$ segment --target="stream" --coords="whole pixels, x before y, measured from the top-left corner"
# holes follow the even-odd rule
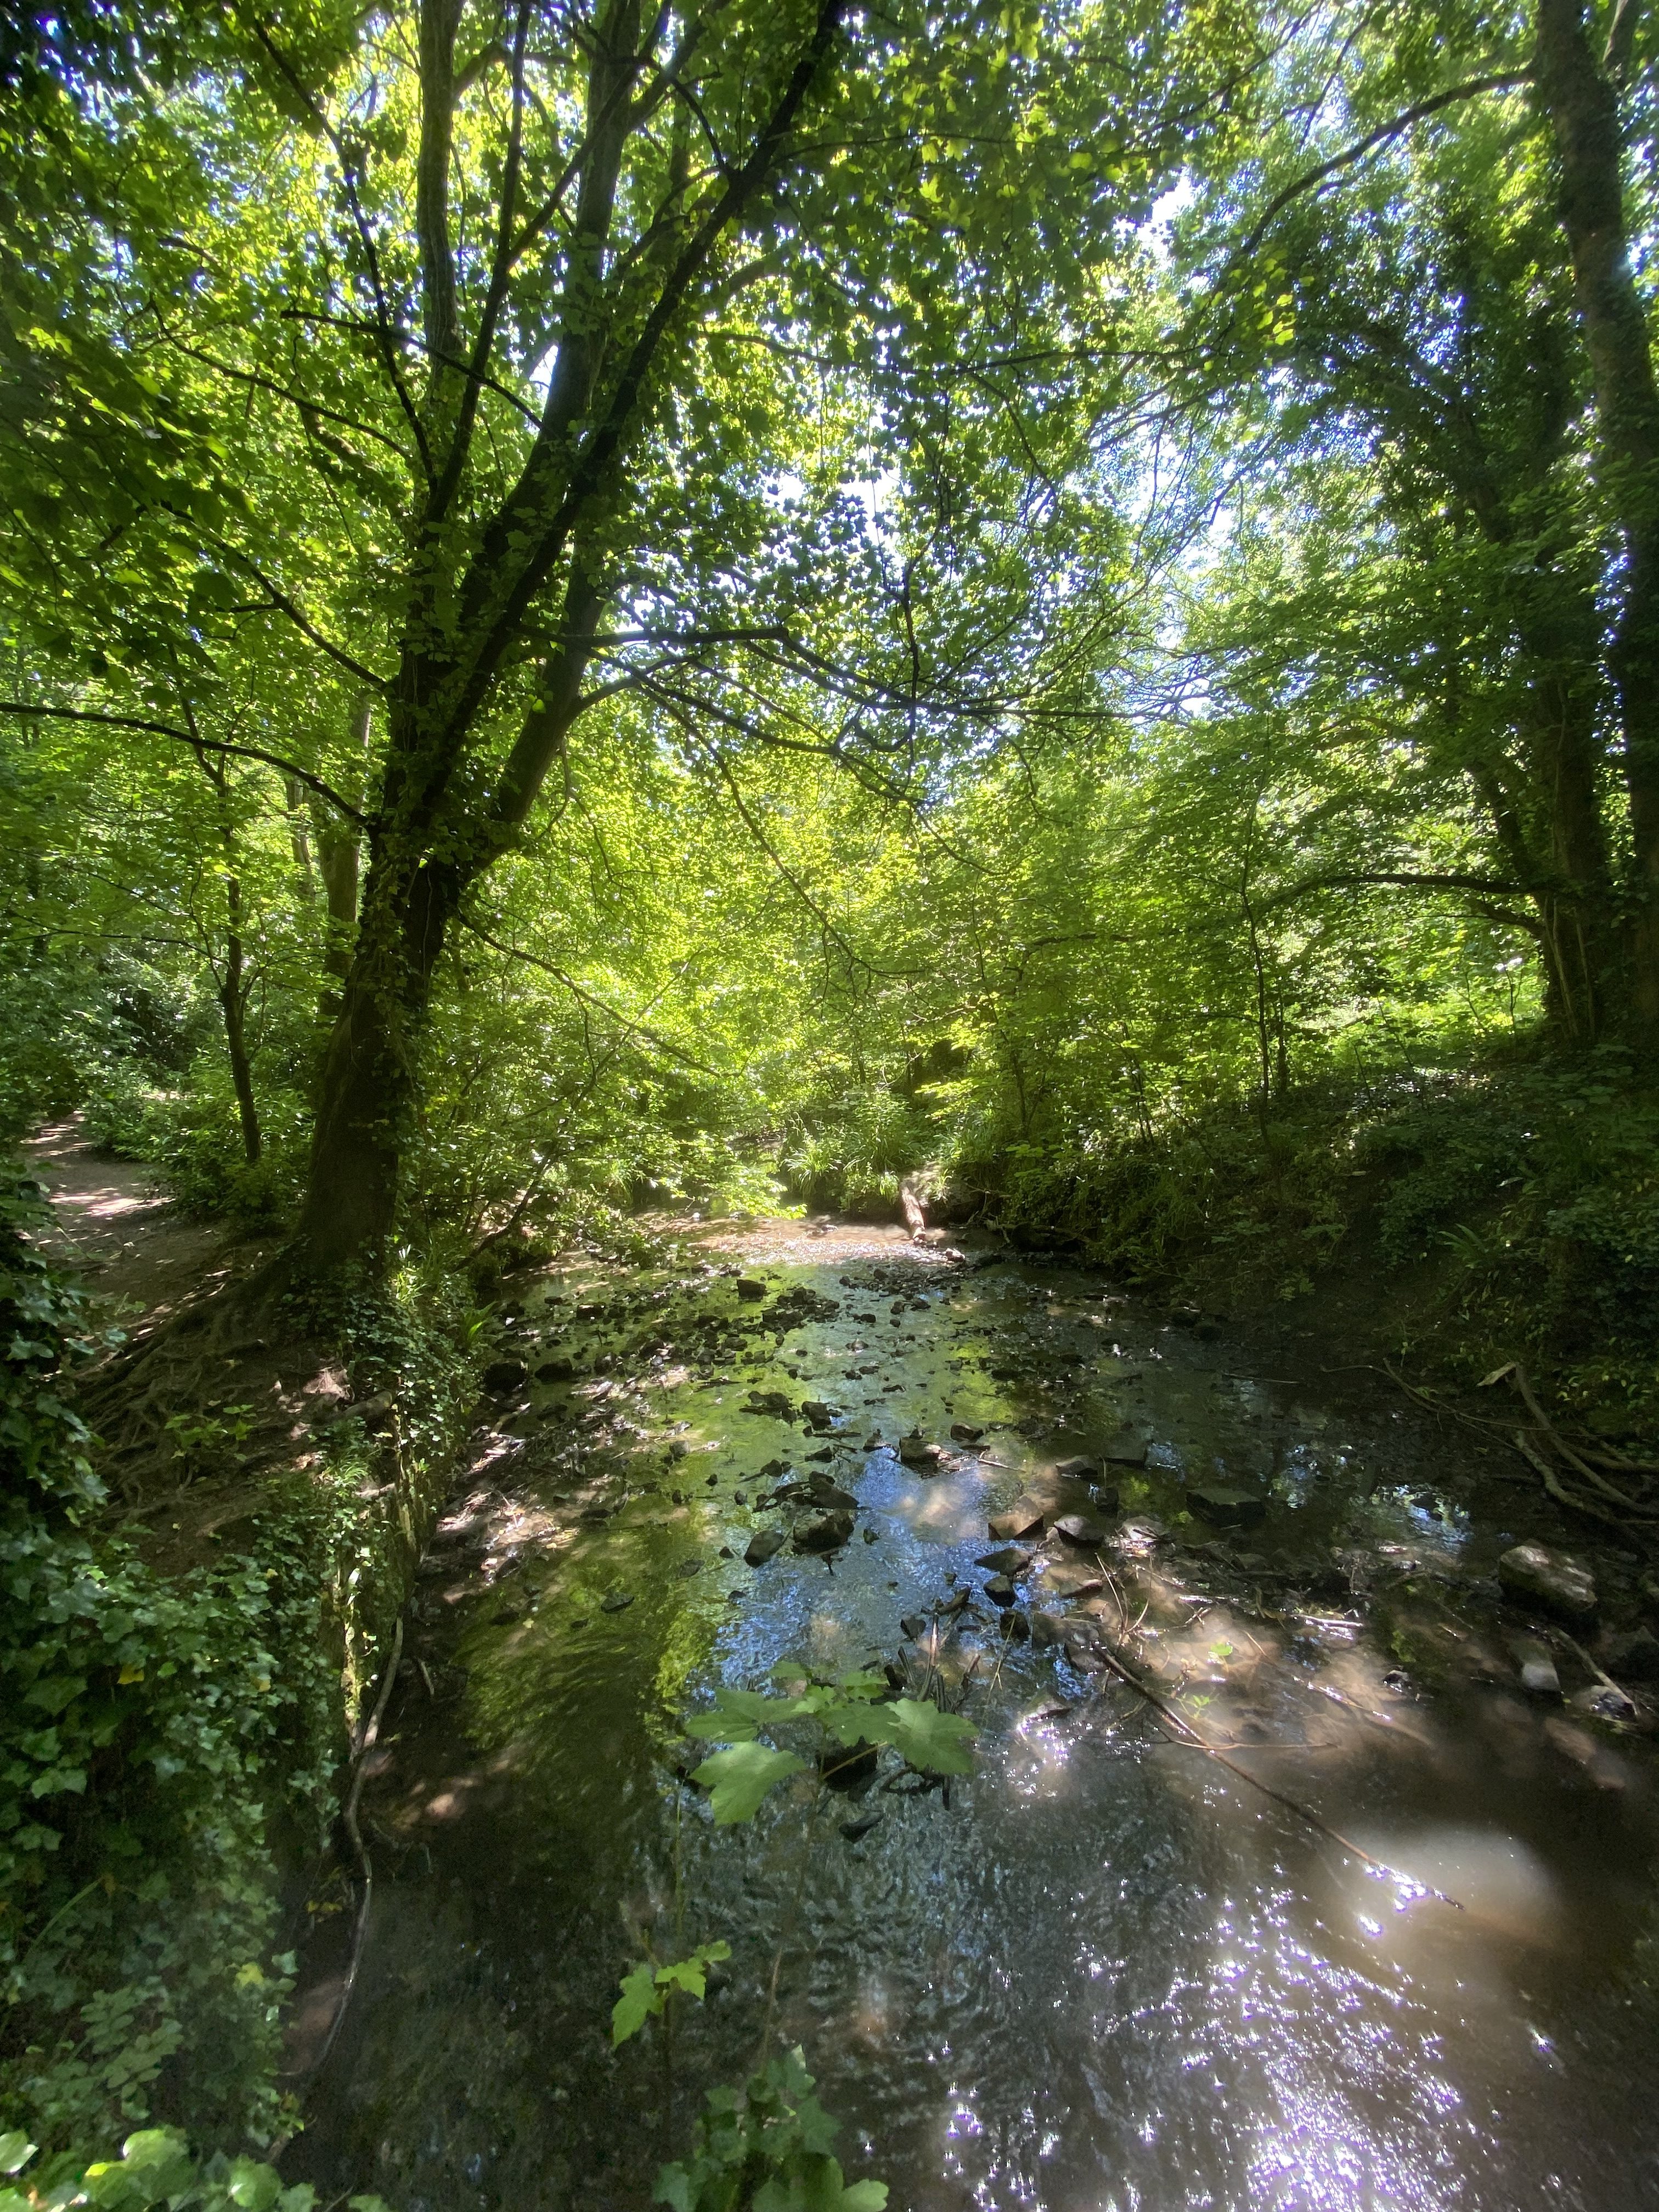
[[[335,2191],[376,2190],[402,2212],[645,2207],[659,2160],[684,2154],[703,2091],[754,2064],[775,1972],[776,2038],[805,2051],[848,2178],[887,2180],[890,2212],[953,2209],[1514,2208],[1659,2206],[1651,1960],[1656,1812],[1648,1735],[1600,1717],[1593,1675],[1555,1638],[1561,1695],[1528,1694],[1516,1638],[1548,1627],[1498,1603],[1496,1557],[1544,1522],[1519,1460],[1417,1409],[1374,1370],[1322,1374],[1317,1340],[1263,1353],[1264,1337],[1121,1296],[1097,1273],[907,1243],[896,1232],[776,1224],[698,1232],[661,1267],[574,1261],[514,1281],[478,1460],[422,1562],[399,1680],[362,1799],[374,1903],[352,2000],[286,2164]],[[681,1725],[720,1682],[755,1689],[785,1659],[825,1676],[888,1663],[943,1685],[979,1729],[973,1776],[922,1790],[890,1751],[854,1793],[788,1784],[745,1826],[715,1828]],[[610,2007],[647,1940],[664,1958],[717,1936],[732,1948],[707,1999],[611,2052]],[[310,1945],[293,2020],[298,2065],[316,2056],[339,2003],[349,1915],[337,1911]],[[850,1541],[744,1563],[754,1534],[817,1513],[826,1480],[857,1499]],[[1042,1513],[994,1602],[991,1516]],[[1233,1764],[1209,1758],[1106,1662],[1109,1651]],[[1636,1581],[1638,1560],[1598,1553],[1603,1596]]]

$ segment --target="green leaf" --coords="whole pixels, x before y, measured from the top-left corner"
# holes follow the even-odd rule
[[[715,1753],[694,1771],[690,1779],[710,1790],[713,1815],[717,1825],[731,1825],[751,1817],[769,1791],[779,1783],[805,1769],[805,1762],[796,1755],[750,1741]]]
[[[701,2000],[705,1996],[708,1966],[731,1958],[731,1946],[720,1940],[702,1946],[686,1960],[658,1966],[655,1978],[659,1990],[679,1989]]]
[[[647,1961],[633,1968],[621,1981],[621,1994],[611,2012],[613,2049],[636,2033],[647,2018],[661,2012],[665,1996],[658,1988],[656,1971]]]
[[[714,1705],[709,1711],[691,1716],[685,1721],[685,1732],[693,1737],[729,1743],[753,1741],[757,1728],[805,1716],[814,1711],[811,1703],[805,1698],[792,1698],[721,1686],[716,1691]]]
[[[0,2134],[0,2174],[13,2175],[21,2170],[33,2154],[37,2147],[20,2130]]]
[[[842,2212],[884,2212],[890,2191],[886,2184],[874,2180],[865,2180],[843,2189],[841,2202]]]
[[[866,1724],[866,1734],[873,1741],[885,1741],[899,1751],[910,1765],[922,1771],[943,1774],[964,1774],[972,1771],[973,1761],[969,1743],[976,1732],[973,1724],[959,1715],[945,1714],[931,1703],[905,1698],[872,1711]]]
[[[690,2180],[684,2164],[676,2162],[659,2167],[653,2191],[652,2202],[668,2205],[672,2212],[691,2212],[692,2204]]]
[[[240,2155],[233,2161],[227,2187],[231,2199],[244,2212],[271,2212],[283,2191],[279,2178],[273,2168]]]

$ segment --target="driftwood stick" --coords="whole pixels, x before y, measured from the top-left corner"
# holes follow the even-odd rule
[[[1114,1673],[1146,1700],[1190,1743],[1257,1791],[1286,1809],[1352,1856],[1382,1875],[1410,1881],[1430,1896],[1459,1911],[1464,1909],[1457,1900],[1376,1858],[1336,1830],[1305,1804],[1262,1781],[1206,1740],[1189,1721],[1149,1686],[1110,1649],[1102,1649],[1099,1655]]]

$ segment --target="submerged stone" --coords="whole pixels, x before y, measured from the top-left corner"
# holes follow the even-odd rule
[[[1068,1514],[1059,1518],[1054,1524],[1054,1531],[1072,1545],[1096,1549],[1107,1541],[1111,1533],[1105,1523],[1081,1514]]]
[[[1516,1546],[1501,1555],[1497,1565],[1499,1582],[1506,1597],[1535,1604],[1566,1620],[1579,1620],[1593,1616],[1599,1605],[1595,1583],[1589,1573],[1575,1561],[1539,1543],[1528,1541]]]
[[[766,1563],[781,1548],[786,1540],[784,1532],[773,1527],[757,1530],[750,1540],[744,1555],[746,1564],[752,1567],[757,1567]]]
[[[1103,1446],[1100,1455],[1103,1462],[1108,1465],[1142,1468],[1146,1464],[1148,1448],[1145,1441],[1132,1436],[1123,1436],[1109,1441]]]
[[[797,1522],[793,1532],[793,1544],[798,1551],[811,1553],[823,1553],[840,1548],[850,1540],[854,1527],[854,1516],[851,1511],[836,1509],[807,1516]]]
[[[1016,1539],[1042,1530],[1048,1509],[1043,1502],[1028,1494],[1015,1500],[1010,1507],[990,1517],[988,1524],[992,1536],[1002,1540]]]
[[[1032,1554],[1029,1550],[1015,1546],[1005,1546],[978,1558],[974,1564],[999,1574],[1014,1576],[1020,1574],[1029,1565]]]
[[[1561,1686],[1553,1657],[1548,1647],[1535,1638],[1518,1638],[1511,1641],[1510,1649],[1516,1663],[1523,1688],[1531,1695],[1549,1698],[1560,1698]]]
[[[1255,1526],[1266,1517],[1267,1501],[1261,1493],[1224,1484],[1203,1483],[1188,1486],[1187,1498],[1192,1508],[1203,1518],[1215,1525],[1235,1527]]]

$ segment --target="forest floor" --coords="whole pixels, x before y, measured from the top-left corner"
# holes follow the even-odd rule
[[[225,1281],[250,1259],[250,1246],[228,1237],[222,1224],[190,1219],[169,1196],[154,1168],[112,1158],[87,1136],[77,1115],[38,1129],[21,1146],[24,1161],[49,1194],[52,1224],[39,1243],[51,1263],[76,1272],[100,1298],[110,1300],[122,1320],[160,1323],[191,1297]]]

